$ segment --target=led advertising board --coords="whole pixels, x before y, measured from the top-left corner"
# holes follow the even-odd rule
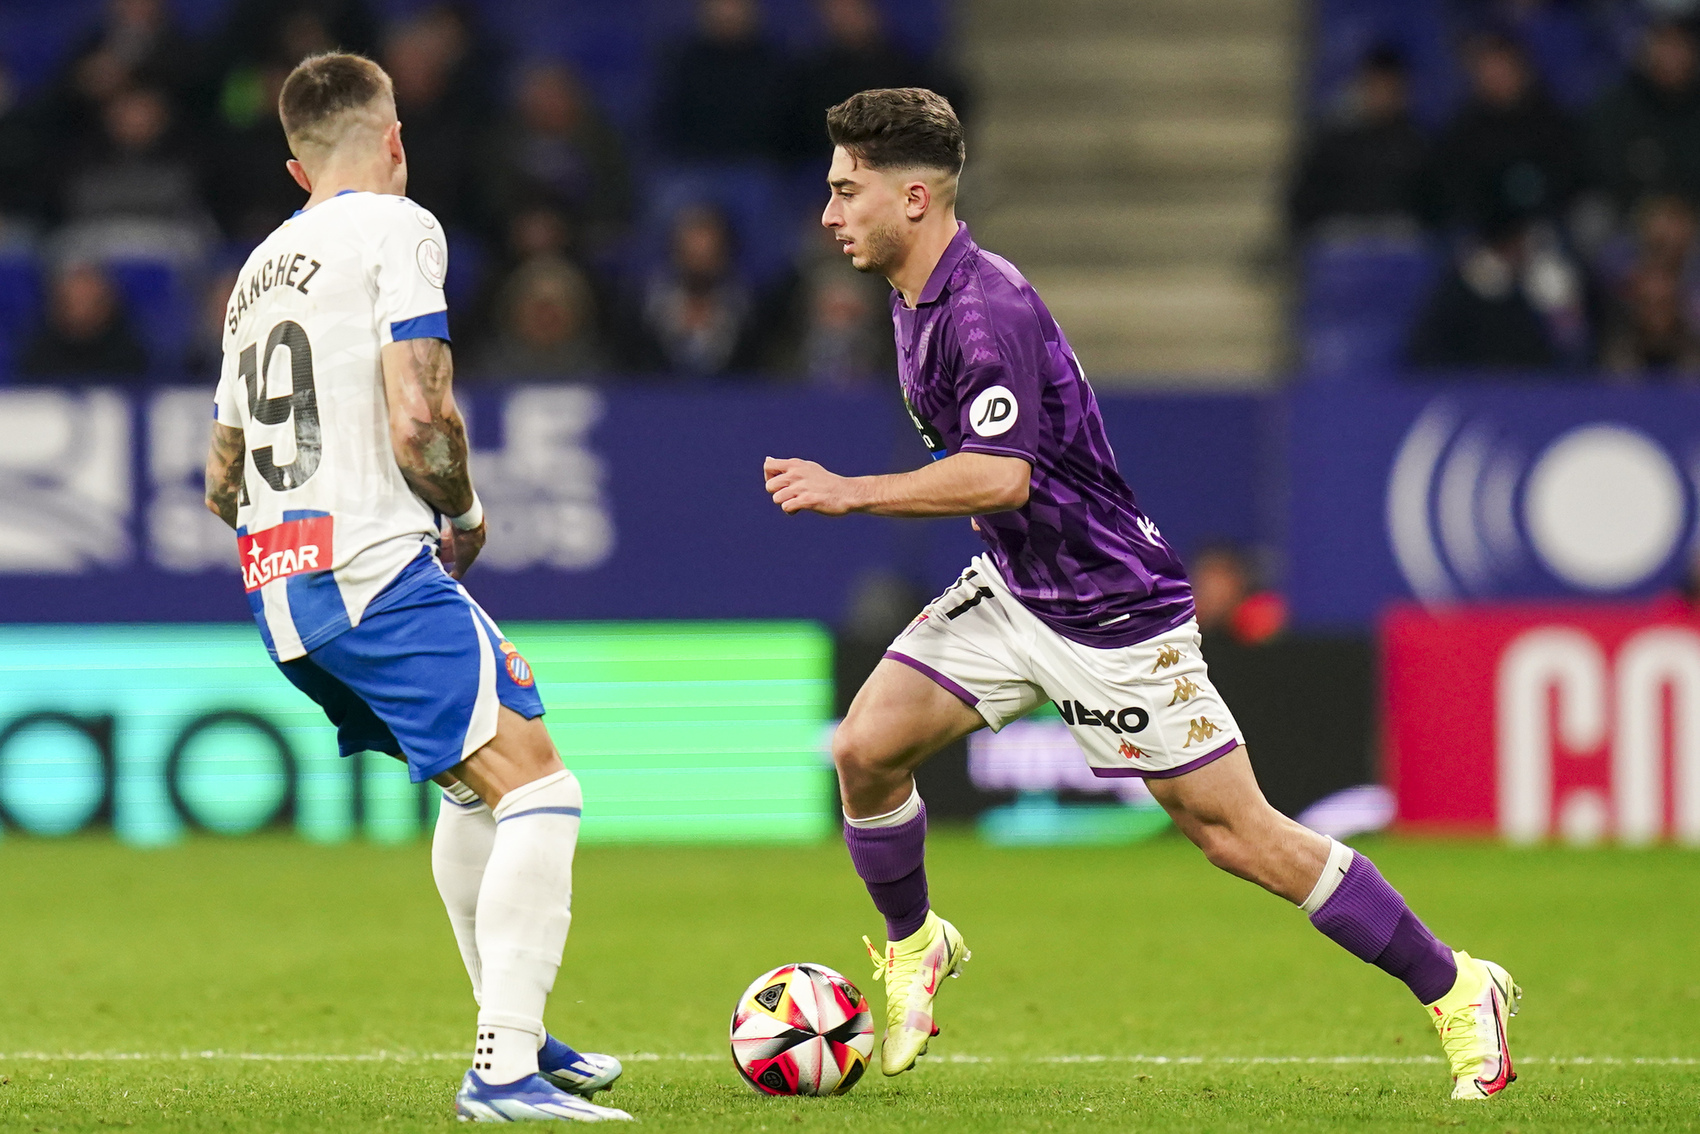
[[[252,624],[0,626],[0,829],[51,835],[108,822],[121,839],[142,845],[169,842],[196,828],[234,835],[283,824],[310,840],[335,841],[361,835],[382,841],[404,841],[428,829],[437,805],[433,786],[409,784],[401,763],[375,753],[339,760],[333,731],[315,705],[291,686],[267,657]],[[792,842],[823,838],[834,824],[832,775],[821,750],[831,706],[831,639],[814,623],[703,621],[623,623],[509,622],[503,630],[520,646],[535,672],[553,740],[584,786],[584,842],[659,841]]]

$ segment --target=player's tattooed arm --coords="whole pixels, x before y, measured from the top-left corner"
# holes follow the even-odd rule
[[[215,421],[213,425],[211,445],[205,472],[205,501],[208,508],[234,530],[237,526],[237,511],[243,492],[243,480],[245,468],[245,443],[243,431]]]
[[[1028,498],[1032,467],[1025,459],[964,451],[912,472],[879,476],[842,477],[813,462],[793,458],[765,460],[766,489],[784,512],[813,511],[830,516],[854,512],[903,517],[962,517],[988,514],[1021,508]]]
[[[385,345],[381,355],[388,409],[392,449],[404,478],[419,497],[444,517],[460,516],[472,508],[475,497],[468,465],[469,448],[464,421],[452,396],[453,360],[448,342],[434,338],[417,338]],[[439,549],[445,566],[456,579],[465,575],[485,543],[486,527],[481,521],[477,527],[467,530],[444,524]]]
[[[453,361],[449,343],[436,338],[418,338],[385,345],[382,354],[392,445],[401,471],[411,487],[427,504],[446,516],[460,515],[472,507],[473,489],[468,468],[468,444],[464,422],[452,394]]]

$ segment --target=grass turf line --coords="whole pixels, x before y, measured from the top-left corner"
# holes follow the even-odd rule
[[[996,850],[947,832],[935,838],[930,865],[934,899],[976,951],[964,979],[945,984],[935,1058],[897,1081],[871,1075],[843,1100],[773,1100],[756,1097],[717,1059],[637,1061],[607,1101],[633,1110],[650,1129],[1109,1130],[1389,1130],[1452,1124],[1498,1130],[1700,1129],[1700,1069],[1691,1064],[1552,1064],[1564,1058],[1691,1059],[1700,1055],[1700,977],[1691,964],[1700,908],[1700,856],[1676,851],[1509,850],[1489,845],[1370,841],[1363,846],[1445,940],[1508,965],[1529,993],[1512,1033],[1522,1078],[1503,1098],[1480,1108],[1445,1102],[1445,1072],[1433,1063],[1358,1064],[1049,1062],[1079,1056],[1429,1058],[1439,1048],[1420,1010],[1399,985],[1320,938],[1291,907],[1213,870],[1175,839],[1121,849]],[[224,1052],[293,1055],[451,1052],[470,1045],[472,1000],[431,882],[425,847],[313,846],[285,837],[191,843],[143,853],[94,837],[49,842],[11,837],[0,843],[0,944],[7,962],[0,1053]],[[838,845],[787,849],[592,847],[579,853],[574,927],[549,1021],[569,1042],[598,1051],[706,1054],[723,1050],[731,1001],[757,973],[789,960],[819,960],[866,984],[861,932],[879,939],[878,922]],[[444,1129],[461,1068],[451,1061],[313,1063],[228,1060],[97,1062],[0,1056],[0,1130],[283,1130]]]

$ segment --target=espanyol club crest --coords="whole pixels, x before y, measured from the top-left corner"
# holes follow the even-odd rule
[[[510,678],[516,685],[529,688],[534,684],[534,676],[529,665],[513,644],[504,640],[500,644],[500,648],[505,657],[505,667]]]

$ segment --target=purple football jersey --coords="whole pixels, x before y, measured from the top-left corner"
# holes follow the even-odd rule
[[[1031,285],[1008,261],[979,247],[962,223],[912,310],[894,290],[892,300],[901,384],[907,407],[934,459],[965,451],[1023,458],[1033,466],[1028,503],[1017,510],[976,517],[976,525],[1011,592],[1034,614],[1070,640],[1103,649],[1131,645],[1178,627],[1193,615],[1192,595],[1182,565],[1121,477],[1092,391],[1062,331]]]

